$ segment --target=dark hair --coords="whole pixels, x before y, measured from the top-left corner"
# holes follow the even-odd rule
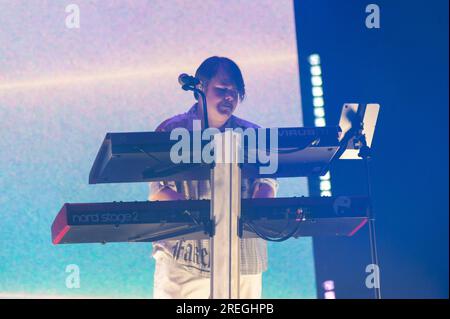
[[[196,71],[195,76],[207,86],[207,82],[213,78],[218,72],[220,70],[224,71],[230,77],[237,89],[239,96],[240,101],[244,100],[245,94],[245,86],[241,71],[236,63],[230,59],[224,57],[212,56],[203,61]]]

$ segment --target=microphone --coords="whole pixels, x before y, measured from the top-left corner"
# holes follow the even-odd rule
[[[200,84],[200,80],[193,76],[192,76],[184,73],[179,75],[178,80],[179,84],[183,86],[194,86]]]
[[[195,87],[196,85],[200,84],[200,80],[197,78],[184,73],[179,75],[178,80],[179,84],[181,85],[183,90],[188,91],[193,91],[195,94],[196,99],[198,99],[198,95],[200,95],[202,99],[203,108],[204,122],[204,129],[210,128],[209,127],[208,119],[207,106],[207,102],[205,94],[203,91]]]

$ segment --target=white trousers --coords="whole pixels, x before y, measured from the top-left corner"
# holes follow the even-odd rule
[[[153,298],[158,299],[208,299],[210,296],[210,278],[201,277],[188,271],[174,263],[164,263],[157,260],[155,265]],[[260,299],[262,290],[262,273],[253,275],[240,275],[240,298],[245,299]]]

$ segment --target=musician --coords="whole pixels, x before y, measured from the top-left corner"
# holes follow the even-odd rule
[[[154,277],[154,298],[210,298],[210,259],[209,240],[166,240],[153,243],[153,256],[156,262]],[[205,93],[207,102],[207,110],[209,126],[223,131],[227,128],[258,128],[257,125],[239,118],[233,115],[238,105],[245,98],[245,86],[242,74],[237,64],[228,58],[214,56],[207,59],[198,67],[195,77],[201,81],[197,87]],[[267,268],[268,259],[266,242],[260,238],[240,239],[241,248],[240,265],[241,274],[240,279],[240,298],[260,298],[262,290],[262,274]],[[210,180],[203,181],[159,182],[151,182],[149,199],[153,201],[158,200],[183,200],[210,199]],[[203,108],[202,99],[196,95],[197,102],[185,113],[175,116],[164,121],[157,127],[156,131],[170,131],[178,127],[182,127],[192,131],[193,125],[193,120],[203,120]],[[275,197],[278,187],[277,180],[266,178],[253,180],[242,179],[242,198],[262,198]]]

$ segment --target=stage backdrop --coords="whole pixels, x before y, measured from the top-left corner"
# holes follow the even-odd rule
[[[106,132],[152,131],[164,118],[186,111],[194,102],[192,95],[179,89],[177,77],[181,72],[192,73],[205,58],[214,55],[230,57],[241,66],[246,83],[248,98],[238,107],[237,115],[267,127],[302,126],[302,118],[293,5],[291,1],[104,1],[0,1],[0,292],[0,297],[85,297],[152,298],[154,262],[151,257],[151,244],[87,244],[54,246],[51,242],[50,229],[53,220],[63,203],[147,200],[148,184],[88,185],[88,173]],[[263,298],[316,298],[315,280],[311,241],[307,238],[269,245],[269,269],[264,275]],[[307,195],[307,182],[303,179],[281,180],[279,196]],[[73,273],[68,265],[76,265],[80,272],[80,288],[67,288],[66,279]],[[79,10],[79,29],[75,15]]]

